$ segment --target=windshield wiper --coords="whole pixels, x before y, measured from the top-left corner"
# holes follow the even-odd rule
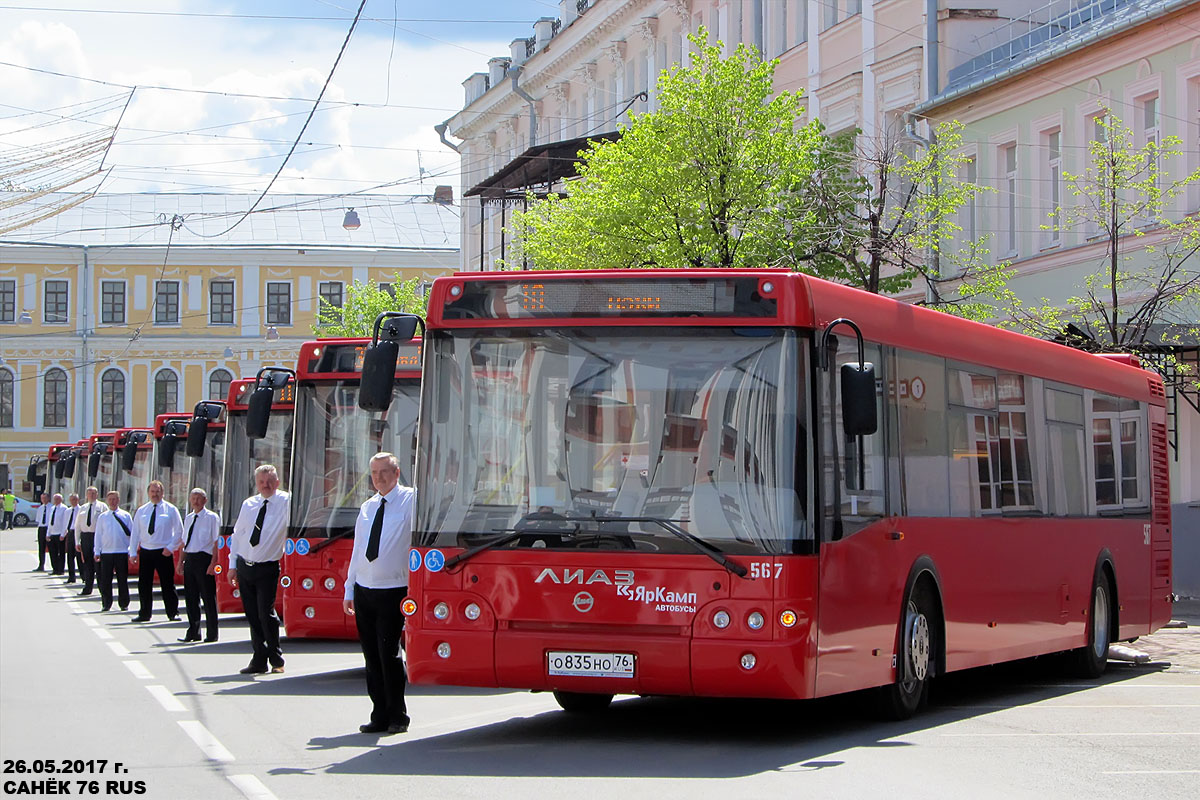
[[[691,544],[698,550],[738,577],[746,578],[748,571],[746,567],[727,558],[720,549],[683,529],[673,520],[656,517],[610,516],[588,516],[584,517],[565,517],[568,522],[610,522],[654,524],[675,536]]]
[[[533,529],[529,528],[495,529],[495,531],[504,534],[460,553],[446,560],[443,568],[447,570],[456,565],[472,558],[478,554],[485,551],[513,541],[524,536],[543,534],[558,535],[558,536],[578,534],[578,526],[573,526],[562,530],[548,530],[541,528]]]
[[[318,543],[311,548],[310,552],[315,553],[320,551],[334,542],[354,535],[354,529],[352,526],[350,529],[341,533],[328,538]]]

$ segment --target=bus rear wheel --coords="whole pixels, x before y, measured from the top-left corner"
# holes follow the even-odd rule
[[[1112,637],[1110,628],[1112,595],[1106,574],[1102,571],[1098,571],[1094,579],[1091,602],[1088,614],[1088,645],[1071,652],[1071,671],[1083,678],[1096,678],[1103,674],[1107,666],[1108,648]]]
[[[593,694],[554,690],[553,694],[555,699],[563,710],[569,713],[588,714],[601,712],[607,709],[613,700],[613,694]]]
[[[909,719],[920,709],[927,697],[929,683],[933,676],[936,648],[937,627],[935,621],[936,606],[926,583],[921,581],[911,592],[906,602],[903,616],[895,682],[880,688],[880,709],[886,718],[896,720]]]

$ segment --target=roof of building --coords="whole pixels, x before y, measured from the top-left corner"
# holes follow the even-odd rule
[[[0,230],[23,220],[31,223],[0,235],[0,244],[59,244],[105,246],[165,246],[170,240],[172,247],[261,247],[284,246],[348,248],[393,248],[449,251],[460,247],[460,208],[455,204],[436,202],[428,195],[326,195],[270,194],[264,198],[255,211],[230,232],[224,232],[249,209],[258,195],[213,193],[101,193],[56,214],[50,213],[69,204],[74,196],[67,193],[49,194],[21,204],[20,193],[0,192]],[[342,227],[347,210],[353,208],[361,224],[355,231]],[[182,216],[182,225],[172,234],[171,219]]]
[[[1000,44],[949,70],[946,85],[939,94],[919,106],[915,111],[920,112],[961,96],[973,93],[995,82],[1117,34],[1182,7],[1192,4],[1196,0],[1053,0],[1024,17],[1012,20],[991,34]]]

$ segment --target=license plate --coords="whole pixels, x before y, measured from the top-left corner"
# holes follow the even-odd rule
[[[633,654],[623,653],[606,653],[551,651],[548,655],[548,675],[617,678],[634,678],[635,658]]]

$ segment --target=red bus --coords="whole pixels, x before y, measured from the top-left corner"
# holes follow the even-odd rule
[[[178,508],[182,516],[186,516],[189,507],[188,502],[190,489],[188,469],[190,465],[184,458],[182,453],[176,453],[176,445],[179,439],[186,440],[192,414],[174,412],[156,415],[153,436],[150,473],[164,484],[164,499]],[[164,447],[164,437],[169,433],[168,444]]]
[[[49,446],[46,462],[47,466],[45,490],[52,500],[55,493],[62,494],[65,505],[73,485],[72,479],[66,475],[67,467],[72,466],[74,461],[73,454],[75,445],[67,443],[62,443]]]
[[[97,433],[89,437],[89,447],[86,471],[89,485],[94,485],[98,488],[99,497],[102,501],[106,498],[107,492],[115,488],[114,480],[113,433]]]
[[[381,450],[396,453],[401,467],[401,482],[411,486],[420,382],[420,342],[405,343],[394,370],[394,388],[386,411],[366,414],[357,407],[364,352],[369,339],[327,339],[308,342],[301,348],[297,371],[296,425],[292,482],[291,528],[284,558],[283,618],[288,637],[356,639],[355,620],[343,612],[344,581],[353,544],[354,524],[362,503],[374,493],[368,466],[370,457]]]
[[[270,463],[276,465],[283,489],[290,487],[290,473],[295,385],[290,379],[276,390],[265,437],[250,439],[246,429],[249,398],[257,383],[254,378],[236,380],[231,383],[226,403],[224,459],[219,504],[222,528],[218,542],[219,554],[217,584],[218,609],[222,613],[241,613],[240,590],[232,587],[228,580],[228,540],[243,501],[256,492],[253,474],[258,465]],[[277,593],[276,611],[282,619],[282,593]]]
[[[208,495],[207,508],[220,516],[223,499],[224,462],[226,435],[226,402],[224,398],[218,400],[208,400],[197,403],[190,418],[187,431],[186,452],[188,456],[188,478],[187,483],[190,488],[203,488]],[[185,515],[190,509],[190,504],[186,510],[181,509]]]
[[[905,718],[922,706],[930,679],[950,671],[1069,650],[1080,673],[1095,676],[1105,668],[1108,643],[1148,634],[1170,619],[1171,550],[1164,394],[1161,378],[1126,359],[1096,356],[787,271],[655,271],[461,274],[434,282],[429,308],[407,631],[408,668],[414,683],[517,687],[552,691],[566,710],[601,710],[618,693],[802,699],[875,688],[888,715]]]

